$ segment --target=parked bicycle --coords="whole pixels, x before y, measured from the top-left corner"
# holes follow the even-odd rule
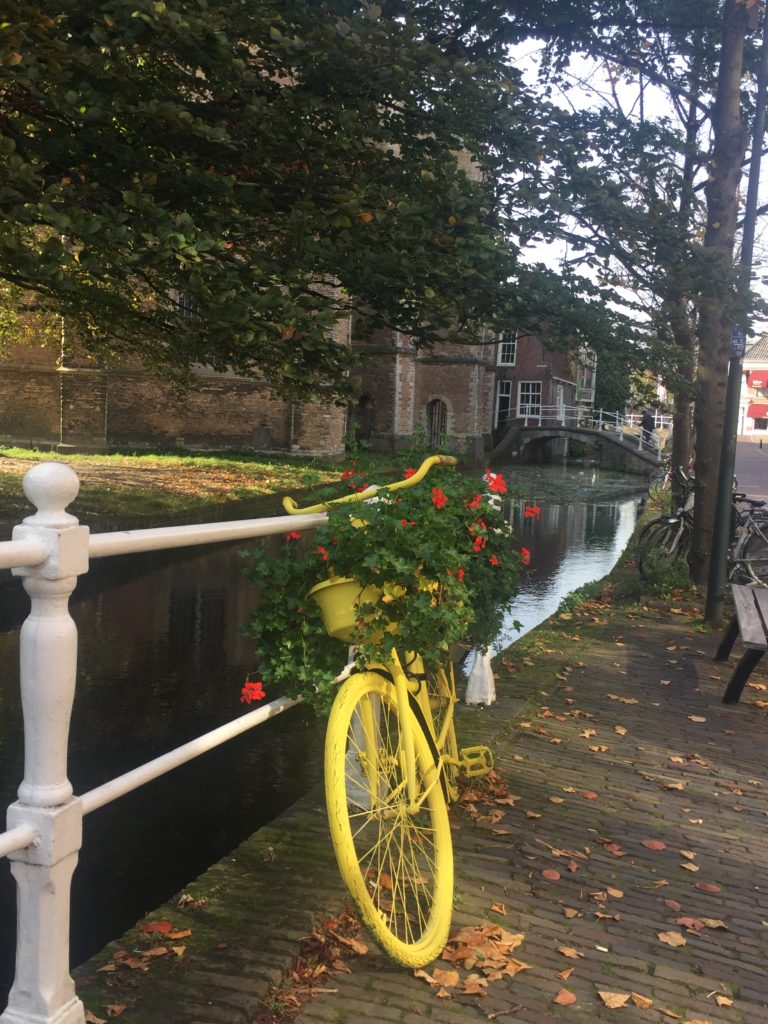
[[[477,746],[458,749],[453,714],[457,700],[453,666],[447,649],[437,660],[392,645],[386,662],[353,663],[333,701],[326,736],[324,770],[330,832],[340,872],[367,925],[384,950],[398,962],[411,967],[424,966],[441,953],[449,934],[453,896],[453,857],[447,803],[456,797],[458,771],[474,776],[487,773],[494,764],[490,748]],[[357,620],[378,598],[365,594],[355,578],[333,577],[314,586],[310,592],[320,607],[328,635],[349,643]],[[288,513],[324,512],[330,505],[370,500],[396,502],[391,493],[419,482],[434,464],[454,465],[454,458],[434,455],[408,479],[301,509],[290,498],[283,500]],[[367,530],[364,506],[353,523],[359,530]],[[440,504],[442,491],[434,487],[431,500]],[[396,600],[397,593],[384,594],[387,584],[382,585],[382,599]],[[432,581],[425,581],[425,593],[431,593]]]
[[[768,586],[768,513],[765,500],[749,498],[745,493],[733,490],[728,557],[728,577],[731,582]],[[677,478],[681,496],[679,505],[674,515],[658,517],[647,524],[637,538],[635,558],[638,570],[644,578],[652,578],[663,566],[673,564],[687,554],[692,539],[695,480],[678,468]]]

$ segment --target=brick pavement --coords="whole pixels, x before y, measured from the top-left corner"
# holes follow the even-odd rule
[[[478,821],[461,805],[452,810],[457,876],[454,927],[491,921],[526,937],[515,953],[530,969],[487,985],[485,997],[462,995],[456,987],[443,999],[425,981],[389,962],[373,948],[327,980],[327,990],[303,1004],[297,1022],[410,1023],[425,1019],[450,1024],[487,1020],[536,1024],[553,1020],[669,1021],[768,1024],[768,875],[766,864],[768,769],[765,677],[755,673],[739,707],[724,707],[719,700],[730,670],[711,661],[719,637],[698,631],[686,605],[676,613],[627,601],[588,605],[544,624],[502,658],[499,702],[488,710],[462,709],[459,723],[462,742],[492,742],[504,780],[519,799],[496,823]],[[285,969],[314,915],[336,912],[343,902],[316,793],[246,843],[188,890],[207,899],[204,909],[161,907],[177,926],[192,926],[188,949],[177,964],[159,963],[115,993],[94,970],[106,957],[95,958],[81,973],[81,993],[89,1008],[103,1018],[105,1000],[128,1005],[121,1021],[248,1024],[269,986]],[[599,990],[651,999],[651,1006],[605,1007]],[[576,997],[571,1006],[552,1002],[563,988]],[[686,943],[671,947],[657,936],[676,932]],[[573,960],[559,951],[562,946],[577,951]]]

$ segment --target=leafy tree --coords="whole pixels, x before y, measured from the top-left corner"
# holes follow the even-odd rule
[[[495,9],[489,30],[452,5],[370,3],[365,0],[270,0],[252,5],[223,0],[59,0],[54,4],[9,0],[0,32],[0,277],[24,295],[29,307],[59,313],[75,325],[79,341],[95,358],[107,363],[136,357],[184,384],[194,361],[264,376],[276,392],[293,397],[343,393],[352,351],[333,337],[333,324],[353,309],[363,330],[390,325],[429,345],[448,335],[473,341],[483,323],[531,322],[546,313],[554,333],[577,340],[626,332],[615,313],[595,307],[590,282],[519,265],[516,235],[548,145],[548,115],[505,64],[502,14]]]

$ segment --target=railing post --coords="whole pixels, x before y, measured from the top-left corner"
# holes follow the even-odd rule
[[[38,510],[13,530],[13,538],[42,540],[49,556],[38,566],[12,570],[22,578],[32,606],[20,634],[20,669],[25,749],[24,777],[18,792],[19,800],[8,808],[8,828],[31,823],[40,836],[34,844],[8,855],[17,886],[18,908],[15,978],[5,1012],[0,1017],[1,1024],[84,1024],[85,1014],[69,972],[70,885],[82,838],[82,804],[73,795],[67,772],[69,725],[75,690],[78,633],[67,606],[78,576],[88,570],[88,530],[64,510],[80,490],[78,478],[68,466],[46,462],[30,469],[24,477],[24,493]]]

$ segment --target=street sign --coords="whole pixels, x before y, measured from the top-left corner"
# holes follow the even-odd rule
[[[746,332],[741,326],[734,324],[732,328],[731,345],[731,350],[730,354],[731,358],[743,358],[746,351]]]

